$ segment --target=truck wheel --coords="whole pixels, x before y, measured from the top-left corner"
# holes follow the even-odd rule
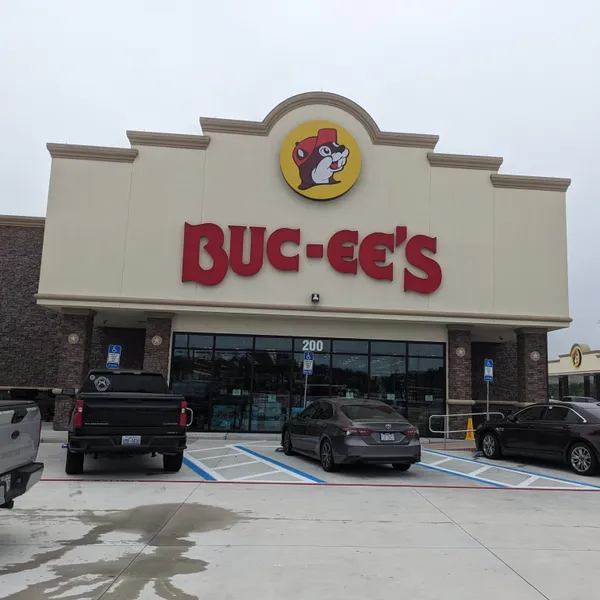
[[[181,468],[183,460],[183,452],[173,455],[163,455],[163,467],[165,471],[170,472],[179,472]]]
[[[84,460],[84,454],[80,453],[74,453],[67,450],[67,454],[65,472],[71,475],[81,474],[83,472]]]

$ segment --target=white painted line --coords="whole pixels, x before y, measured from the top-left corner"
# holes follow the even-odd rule
[[[220,481],[225,481],[226,479],[221,475],[195,458],[195,457],[190,456],[186,451],[185,455],[188,460],[193,463],[197,465],[200,469],[204,470],[207,474],[211,475],[215,480]]]
[[[201,448],[191,450],[189,449],[185,451],[189,453],[192,452],[203,452],[219,450],[225,450],[229,448],[231,446],[219,446],[221,447]]]
[[[303,482],[307,482],[314,483],[314,482],[298,473],[294,472],[295,471],[285,469],[275,464],[261,458],[253,454],[247,453],[241,448],[237,448],[239,449],[250,457],[254,458],[258,461],[266,465],[271,468],[290,476],[294,477]]]
[[[237,467],[251,465],[258,463],[260,461],[254,460],[253,461],[241,462],[228,465],[226,465],[219,467],[214,467],[212,468],[216,470],[220,470],[227,469]]]
[[[249,475],[237,478],[232,480],[233,481],[239,481],[250,480],[261,477],[269,475],[270,476],[276,473],[278,473],[278,471],[273,470],[265,472],[254,475]]]
[[[211,456],[206,457],[204,456],[201,457],[203,461],[214,459],[218,459],[227,457],[232,456],[234,456],[242,454],[241,452],[237,451],[235,452],[231,452],[226,454]]]
[[[468,475],[472,476],[476,476],[492,468],[492,465],[487,465],[468,473]]]
[[[232,447],[238,444],[249,445],[259,444],[264,443],[269,441],[267,440],[257,440],[255,441],[249,441],[247,442],[243,441],[234,443],[236,444],[231,444],[230,446]]]
[[[539,476],[535,475],[531,476],[527,479],[517,485],[516,487],[526,487],[530,485],[532,483],[540,478]]]
[[[472,481],[477,481],[477,482],[490,484],[494,486],[505,488],[516,487],[509,484],[502,482],[486,478],[480,477],[473,477],[468,474],[443,467],[435,466],[430,465],[426,463],[417,463],[419,466],[430,469],[440,472],[458,476]]]
[[[454,460],[453,458],[445,458],[441,460],[440,460],[430,463],[425,463],[431,466],[435,466]]]
[[[589,485],[571,480],[564,479],[538,473],[532,473],[517,468],[513,468],[487,462],[488,461],[470,459],[456,456],[452,456],[455,460],[469,463],[487,465],[491,466],[496,471],[501,471],[518,474],[524,476],[536,476],[543,480],[552,482],[563,483],[577,488],[590,489],[599,489],[599,487],[594,485]],[[447,457],[446,453],[439,451],[423,450],[422,453]],[[506,487],[519,487],[517,486],[500,482],[496,482]],[[555,489],[556,485],[551,488]],[[561,487],[557,489],[565,489]],[[427,465],[427,463],[422,464]]]
[[[280,447],[282,446],[279,444],[275,445],[256,445],[252,446],[252,448],[271,449],[281,448]]]

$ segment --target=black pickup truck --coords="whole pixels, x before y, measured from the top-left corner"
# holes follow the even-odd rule
[[[182,397],[171,393],[163,376],[155,373],[127,371],[95,370],[89,372],[79,392],[74,395],[76,403],[69,423],[66,474],[79,474],[83,472],[85,453],[95,456],[130,456],[146,454],[162,454],[164,471],[175,472],[180,470],[186,445],[186,429],[189,411],[186,400]]]

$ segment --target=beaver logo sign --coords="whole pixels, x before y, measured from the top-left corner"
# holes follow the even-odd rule
[[[581,348],[577,345],[574,345],[571,350],[570,354],[572,363],[575,368],[579,368],[581,364],[582,360],[582,352]]]
[[[358,179],[361,167],[361,156],[357,143],[348,131],[336,124],[325,121],[309,121],[295,128],[285,139],[281,147],[280,162],[282,173],[286,181],[294,191],[309,199],[323,201],[335,199],[348,191]]]

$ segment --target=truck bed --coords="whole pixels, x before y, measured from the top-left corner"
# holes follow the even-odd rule
[[[35,461],[37,455],[41,432],[41,422],[39,408],[35,402],[28,401],[1,400],[0,405],[0,475]]]
[[[23,494],[39,481],[43,472],[43,464],[35,462],[37,456],[41,433],[41,420],[39,407],[32,401],[0,400],[0,508],[13,508],[13,499]]]

